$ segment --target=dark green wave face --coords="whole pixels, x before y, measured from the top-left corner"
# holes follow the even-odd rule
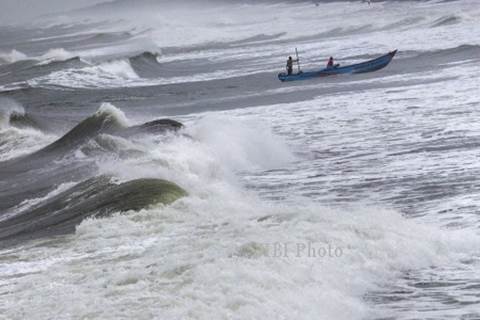
[[[144,136],[163,135],[173,132],[178,132],[184,125],[172,119],[158,119],[130,127],[126,126],[121,114],[106,108],[100,108],[97,112],[81,121],[69,131],[55,141],[39,150],[26,155],[0,162],[0,218],[4,211],[10,209],[27,199],[42,198],[61,184],[67,181],[82,181],[97,174],[97,162],[109,157],[114,159],[137,158],[143,155],[142,151],[134,148],[125,149],[123,145],[119,146],[115,139],[119,137],[123,139],[138,139]],[[27,113],[11,112],[7,109],[8,112],[0,112],[0,122],[20,128],[25,127],[41,129],[34,118]],[[80,151],[85,156],[79,159],[75,155],[75,151]],[[0,137],[0,146],[2,143],[2,137]]]
[[[11,244],[26,240],[74,232],[77,225],[87,217],[105,217],[117,212],[136,211],[158,204],[168,205],[188,194],[175,183],[160,179],[138,179],[118,184],[111,183],[111,177],[99,176],[82,182],[38,205],[19,213],[13,217],[0,222],[0,239],[5,244]]]
[[[95,197],[96,206],[93,210],[102,215],[108,214],[114,211],[140,210],[151,205],[160,203],[167,205],[188,194],[177,185],[169,181],[158,179],[145,178],[130,181],[117,185]]]
[[[115,116],[106,112],[99,112],[87,118],[81,122],[62,137],[50,145],[40,151],[41,153],[46,152],[46,153],[66,151],[78,146],[78,145],[87,141],[102,133],[111,133],[122,129],[124,126]]]
[[[130,137],[143,134],[164,134],[170,131],[177,131],[183,127],[182,123],[169,119],[160,119],[152,121],[139,125],[127,127],[113,114],[106,112],[98,112],[85,119],[60,138],[51,144],[37,152],[30,155],[36,157],[47,155],[53,156],[63,154],[76,148],[88,141],[97,137],[101,134],[112,134],[124,137]]]

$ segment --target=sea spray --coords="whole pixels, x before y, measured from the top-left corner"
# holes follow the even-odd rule
[[[13,49],[9,52],[4,52],[0,51],[0,64],[3,62],[9,63],[13,63],[18,61],[25,60],[28,58],[25,54],[17,50]]]
[[[16,101],[12,99],[8,98],[0,97],[0,130],[3,129],[7,128],[10,126],[10,122],[12,115],[17,116],[15,115],[22,116],[20,115],[25,115],[25,111],[22,105],[20,104]]]

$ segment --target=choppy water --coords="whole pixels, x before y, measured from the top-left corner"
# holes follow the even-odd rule
[[[205,2],[158,3],[146,0],[134,2],[121,1],[60,15],[45,16],[27,25],[0,26],[0,318],[11,319],[266,319],[480,319],[479,200],[480,90],[480,4],[473,0],[455,1],[320,2],[317,6],[309,2],[261,3]],[[331,77],[296,83],[281,83],[275,78],[297,46],[304,71],[323,65],[331,54],[343,65],[364,61],[398,48],[399,52],[388,67],[374,73]]]

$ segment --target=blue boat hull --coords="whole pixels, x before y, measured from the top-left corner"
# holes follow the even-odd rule
[[[371,72],[381,69],[387,66],[391,61],[396,54],[397,50],[391,52],[378,58],[357,64],[339,67],[330,67],[326,68],[316,71],[302,72],[295,74],[287,75],[286,73],[282,73],[278,74],[279,81],[287,81],[304,80],[319,77],[342,74],[351,74]]]

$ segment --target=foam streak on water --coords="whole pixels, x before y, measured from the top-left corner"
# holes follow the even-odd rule
[[[111,2],[58,16],[45,16],[27,25],[0,28],[0,319],[424,319],[479,318],[479,207],[480,195],[478,152],[480,145],[479,87],[480,36],[477,32],[480,8],[476,0],[443,1],[325,2],[276,1],[252,2],[161,2],[145,0]],[[343,65],[369,60],[398,48],[391,65],[373,73],[338,76],[283,84],[276,79],[297,46],[304,71],[322,68],[330,54]]]

